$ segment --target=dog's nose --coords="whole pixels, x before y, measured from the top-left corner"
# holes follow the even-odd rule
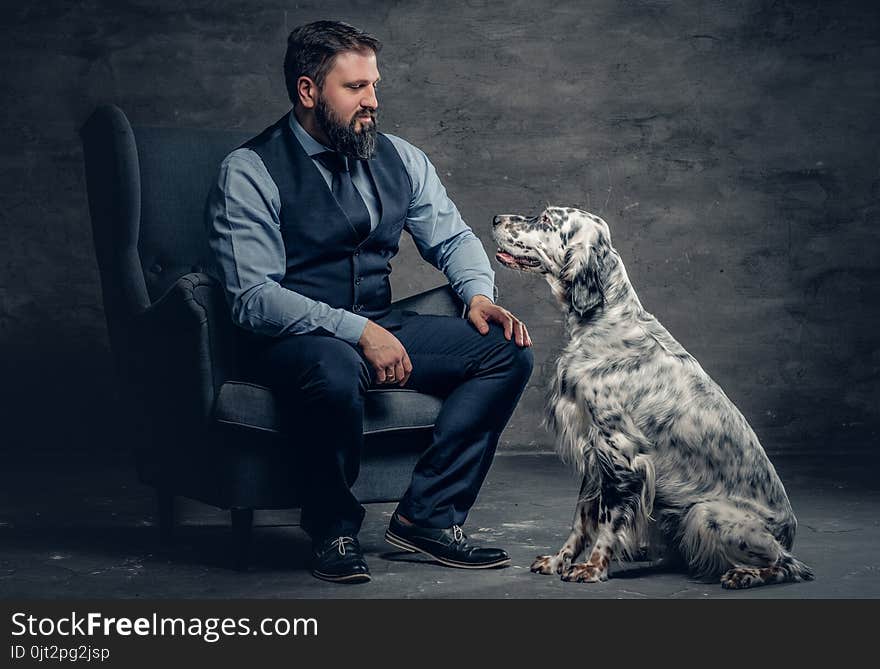
[[[496,215],[493,219],[493,226],[498,226],[502,221],[502,217]]]

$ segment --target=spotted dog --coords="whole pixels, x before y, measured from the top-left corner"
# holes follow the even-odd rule
[[[556,555],[539,556],[532,565],[532,572],[561,575],[563,581],[593,582],[607,580],[611,558],[633,558],[662,538],[667,557],[683,559],[696,579],[720,579],[723,588],[746,588],[771,583],[813,579],[812,570],[791,554],[797,522],[780,479],[746,419],[698,363],[641,304],[629,280],[623,262],[611,243],[609,227],[600,217],[572,208],[550,207],[531,219],[516,215],[495,216],[493,230],[499,262],[511,269],[544,275],[565,315],[569,340],[558,359],[548,407],[548,424],[556,434],[559,454],[583,475],[570,535]],[[574,563],[583,552],[586,561]]]

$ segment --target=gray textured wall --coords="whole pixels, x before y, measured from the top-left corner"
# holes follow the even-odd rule
[[[86,203],[77,129],[97,103],[119,104],[136,124],[262,128],[287,110],[281,69],[286,33],[296,24],[320,18],[342,18],[371,30],[387,43],[381,57],[383,128],[420,145],[432,158],[464,215],[491,252],[490,219],[497,212],[533,212],[545,202],[581,206],[605,217],[642,301],[699,360],[743,410],[770,452],[843,452],[872,448],[878,425],[878,231],[880,130],[877,119],[880,12],[869,2],[599,0],[592,2],[282,2],[126,0],[118,1],[15,3],[3,12],[0,151],[0,330],[5,444],[30,451],[125,449],[124,435],[114,421],[114,390]],[[506,447],[549,448],[550,440],[539,424],[545,383],[564,335],[545,283],[495,267],[503,303],[526,319],[535,340],[537,370],[504,438]],[[416,261],[398,262],[394,277],[398,296],[438,284],[443,277]]]

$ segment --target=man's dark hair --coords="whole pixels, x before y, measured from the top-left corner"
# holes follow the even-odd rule
[[[288,37],[288,45],[284,63],[285,82],[290,100],[295,105],[298,99],[297,82],[301,76],[308,76],[321,88],[337,54],[346,51],[360,51],[371,50],[377,54],[381,48],[381,42],[375,37],[343,22],[323,20],[300,26],[294,29]]]

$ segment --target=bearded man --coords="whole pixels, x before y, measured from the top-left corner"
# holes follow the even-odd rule
[[[254,378],[272,388],[288,413],[302,418],[295,438],[305,470],[301,524],[313,540],[312,574],[325,580],[352,583],[371,580],[357,537],[365,511],[351,491],[359,469],[365,391],[396,384],[445,398],[430,445],[416,465],[409,485],[392,518],[385,538],[396,546],[423,552],[443,564],[465,568],[503,567],[510,562],[506,551],[472,545],[461,530],[491,464],[499,436],[514,410],[532,369],[531,341],[525,324],[494,302],[494,275],[481,243],[462,219],[425,154],[401,138],[377,132],[378,39],[345,23],[321,20],[292,30],[283,67],[292,111],[225,158],[207,203],[207,222],[217,277],[225,291],[233,320],[242,330]],[[411,235],[422,257],[443,272],[468,308],[467,319],[392,311],[389,272],[403,229]]]

